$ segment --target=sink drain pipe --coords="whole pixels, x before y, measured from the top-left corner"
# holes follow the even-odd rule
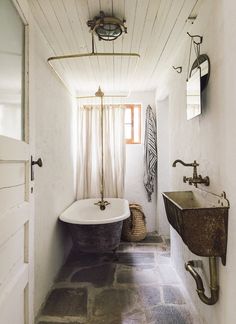
[[[216,257],[209,257],[209,261],[210,281],[210,289],[211,295],[212,296],[208,297],[205,295],[205,291],[202,279],[195,269],[194,268],[196,265],[196,261],[190,260],[192,261],[188,261],[185,265],[185,269],[191,274],[195,281],[196,282],[197,290],[198,295],[202,302],[208,305],[213,305],[218,301],[219,295],[219,287],[217,283],[217,274]]]

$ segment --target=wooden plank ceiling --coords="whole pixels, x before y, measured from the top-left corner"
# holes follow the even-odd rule
[[[95,57],[54,61],[53,65],[57,72],[70,88],[74,89],[78,95],[94,93],[99,84],[106,93],[120,93],[132,91],[143,91],[155,89],[157,85],[158,79],[163,72],[171,67],[171,61],[181,41],[186,35],[189,25],[188,17],[196,15],[202,0],[30,0],[31,9],[40,28],[47,40],[54,56],[70,54],[91,52],[91,35],[86,23],[90,19],[99,14],[100,9],[107,14],[114,15],[120,18],[125,18],[128,32],[116,40],[111,42],[99,41],[95,36],[95,52],[134,52],[140,54],[140,58],[122,57]]]

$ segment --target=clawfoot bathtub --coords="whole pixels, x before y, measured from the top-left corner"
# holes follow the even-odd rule
[[[101,252],[114,251],[118,246],[120,242],[121,233],[123,220],[130,216],[128,200],[116,198],[105,198],[110,203],[105,210],[100,210],[99,206],[94,205],[100,199],[94,198],[92,199],[77,200],[59,216],[60,220],[67,224],[72,237],[73,244],[75,248],[82,252]]]

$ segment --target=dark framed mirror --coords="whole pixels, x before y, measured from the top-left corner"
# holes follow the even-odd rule
[[[201,91],[203,91],[206,87],[208,83],[210,75],[210,61],[208,55],[204,54],[201,54],[194,62],[191,68],[190,73],[190,78],[198,66],[199,66],[201,70]]]
[[[197,58],[192,65],[187,82],[187,120],[191,119],[201,114],[202,108],[202,93],[207,86],[209,80],[210,74],[210,62],[209,57],[205,54],[201,54]]]

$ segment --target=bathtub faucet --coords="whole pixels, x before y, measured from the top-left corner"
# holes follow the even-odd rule
[[[102,200],[101,200],[94,204],[100,207],[100,210],[105,210],[107,205],[111,204],[107,201],[104,201],[103,197]]]

